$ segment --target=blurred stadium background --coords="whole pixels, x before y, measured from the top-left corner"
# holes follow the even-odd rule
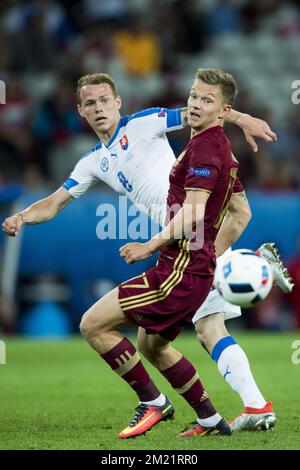
[[[226,131],[232,142],[234,152],[240,161],[241,177],[246,188],[253,212],[253,219],[236,247],[257,248],[263,241],[276,241],[295,281],[293,294],[285,297],[276,287],[267,299],[251,312],[235,322],[235,327],[274,330],[291,330],[300,327],[300,106],[291,96],[298,97],[295,81],[300,80],[300,6],[298,1],[262,0],[7,0],[0,1],[0,79],[6,83],[6,104],[0,104],[0,219],[55,190],[65,180],[78,159],[96,143],[96,137],[80,118],[76,110],[75,89],[77,79],[87,72],[100,71],[110,73],[117,82],[123,101],[122,111],[125,115],[150,106],[184,107],[193,75],[198,67],[220,67],[234,74],[239,82],[239,95],[235,108],[265,119],[278,134],[278,142],[272,145],[259,142],[259,152],[252,152],[239,128],[227,124]],[[111,287],[147,268],[151,262],[127,267],[119,257],[118,248],[124,241],[101,241],[96,237],[97,207],[101,202],[112,202],[117,205],[117,196],[108,188],[100,184],[96,188],[70,206],[52,222],[40,226],[28,227],[19,239],[6,239],[0,234],[1,277],[0,302],[0,332],[42,336],[51,334],[65,336],[77,330],[83,312]],[[169,134],[171,145],[177,155],[190,137],[188,131]]]

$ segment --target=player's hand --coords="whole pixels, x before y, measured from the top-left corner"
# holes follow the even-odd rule
[[[11,236],[15,236],[19,234],[23,225],[23,219],[21,214],[17,214],[5,219],[5,220],[2,225],[2,229],[6,235]]]
[[[257,144],[254,137],[258,137],[261,138],[267,142],[273,142],[277,140],[277,135],[273,132],[269,126],[266,121],[251,116],[247,114],[242,114],[237,120],[236,122],[242,129],[245,135],[247,141],[251,147],[254,152],[257,152],[258,148]]]
[[[150,250],[148,242],[146,243],[129,243],[125,245],[120,248],[120,254],[124,259],[127,264],[133,264],[134,262],[143,260],[149,258],[152,254],[151,250]]]

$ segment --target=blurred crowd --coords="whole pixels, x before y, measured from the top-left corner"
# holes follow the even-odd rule
[[[149,106],[166,106],[173,107],[185,105],[189,85],[198,66],[208,66],[205,54],[213,49],[214,41],[230,37],[245,37],[254,42],[262,30],[272,37],[300,42],[300,10],[298,2],[282,2],[278,0],[150,0],[3,0],[0,4],[0,79],[6,83],[6,104],[0,104],[0,201],[18,196],[23,189],[59,185],[82,154],[96,141],[96,137],[80,118],[76,110],[75,90],[77,79],[85,73],[99,71],[111,73],[118,84],[123,101],[122,111],[127,114]],[[300,187],[300,107],[291,103],[291,88],[286,89],[286,98],[290,105],[282,114],[273,112],[253,91],[247,88],[237,73],[240,91],[235,107],[241,111],[254,114],[267,120],[278,135],[278,143],[273,145],[261,144],[259,154],[253,155],[239,128],[227,125],[227,132],[232,141],[234,151],[241,164],[241,175],[246,187],[270,190],[294,190]],[[188,133],[169,135],[175,152],[179,152],[188,138]],[[297,77],[295,68],[292,80],[300,79],[300,69]],[[226,70],[236,72],[231,63]],[[276,95],[269,102],[276,101]]]

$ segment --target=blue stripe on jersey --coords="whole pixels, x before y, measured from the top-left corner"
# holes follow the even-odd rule
[[[162,108],[156,107],[152,108],[151,108],[141,111],[140,111],[131,115],[125,116],[128,118],[128,122],[129,121],[133,119],[142,117],[154,114],[160,112]],[[167,111],[166,109],[165,111]]]
[[[164,111],[167,116],[167,128],[178,126],[182,124],[181,115],[181,109],[174,109],[174,110],[156,107],[153,107],[133,114],[121,117],[119,123],[113,136],[109,142],[106,147],[109,148],[116,138],[121,128],[126,126],[128,122],[134,119],[143,117],[155,114],[159,114],[159,112]]]
[[[128,120],[128,116],[123,116],[125,117],[121,117],[115,132],[111,139],[110,140],[106,147],[109,148],[116,138],[119,132],[120,128],[126,126],[127,123],[129,119]]]
[[[91,152],[93,152],[101,149],[102,145],[102,143],[103,142],[99,141],[96,146],[92,148]]]
[[[167,126],[168,128],[178,126],[182,124],[181,115],[181,109],[176,109],[172,110],[168,109],[166,110],[167,114]]]
[[[101,149],[102,145],[102,143],[100,140],[95,147],[94,147],[89,151],[83,155],[80,159],[80,160],[89,156],[91,153]]]
[[[128,120],[129,121],[133,119],[143,117],[162,112],[165,112],[167,116],[167,128],[178,126],[182,124],[181,115],[181,109],[168,109],[164,108],[154,107],[155,108],[150,108],[136,113],[131,115],[127,116]]]
[[[68,190],[75,186],[79,184],[77,181],[71,178],[70,178],[61,186],[64,188],[67,190]]]

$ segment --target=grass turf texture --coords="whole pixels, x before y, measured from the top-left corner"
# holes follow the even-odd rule
[[[0,365],[0,449],[49,449],[168,450],[235,449],[300,449],[299,431],[300,423],[299,388],[300,366],[291,364],[292,342],[300,338],[299,334],[283,334],[241,333],[234,335],[248,354],[254,375],[266,399],[274,402],[278,423],[272,432],[236,433],[230,437],[210,436],[200,438],[179,439],[177,434],[194,419],[194,414],[183,399],[173,391],[163,377],[145,362],[155,382],[176,405],[175,420],[160,423],[144,436],[128,440],[118,439],[118,433],[131,421],[137,401],[135,395],[129,388],[89,347],[80,336],[63,342],[46,342],[7,338],[7,365]],[[221,377],[215,365],[204,350],[197,344],[196,336],[192,333],[180,336],[173,344],[194,363],[204,384],[217,409],[228,421],[242,412],[242,404],[237,394],[233,392]]]

